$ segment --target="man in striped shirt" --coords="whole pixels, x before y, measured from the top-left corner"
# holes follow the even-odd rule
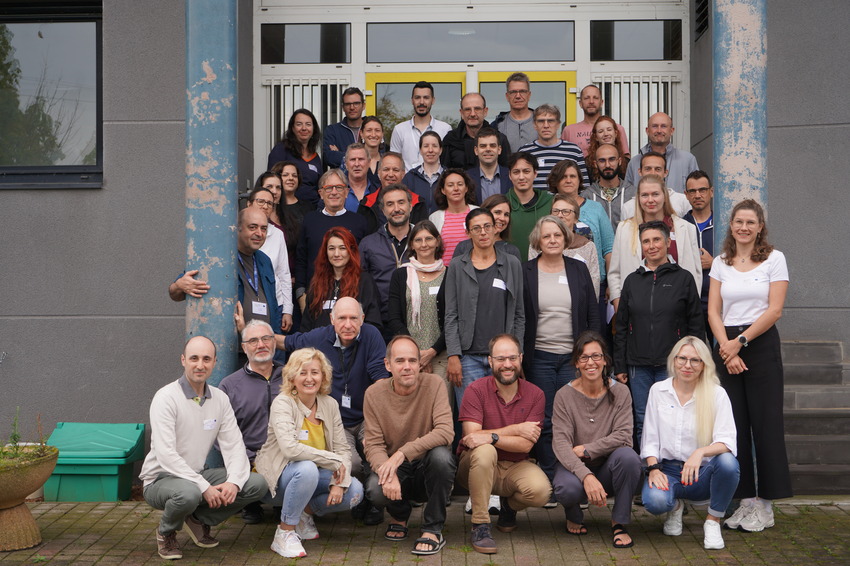
[[[518,152],[526,152],[531,154],[537,159],[538,169],[534,184],[535,189],[548,190],[547,178],[554,165],[565,159],[571,159],[577,163],[582,171],[583,181],[585,185],[589,184],[586,166],[582,150],[574,143],[559,139],[561,120],[561,113],[557,106],[546,104],[542,104],[536,108],[533,114],[534,126],[538,136],[536,140],[519,148]]]

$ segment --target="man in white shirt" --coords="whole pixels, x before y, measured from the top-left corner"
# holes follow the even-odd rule
[[[419,151],[419,139],[424,132],[432,130],[438,133],[442,140],[452,128],[450,124],[436,119],[431,116],[431,109],[435,101],[433,85],[425,81],[419,81],[414,85],[411,100],[414,110],[414,114],[411,120],[397,124],[392,132],[390,150],[400,153],[403,157],[406,170],[411,170],[422,163],[422,157]]]
[[[242,436],[228,398],[222,391],[207,384],[216,362],[216,347],[207,337],[195,336],[186,343],[181,359],[185,372],[179,379],[163,387],[155,395],[150,406],[151,446],[139,476],[144,483],[144,498],[153,508],[164,510],[156,532],[159,556],[167,560],[183,558],[175,533],[185,524],[190,538],[200,548],[213,548],[220,542],[211,536],[209,527],[219,524],[248,504],[257,501],[267,493],[268,488],[262,476],[251,472]],[[204,469],[205,459],[216,440],[220,448],[226,467]]]

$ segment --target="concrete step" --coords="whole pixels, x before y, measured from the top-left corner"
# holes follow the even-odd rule
[[[816,409],[791,409],[785,408],[784,413],[785,435],[843,435],[850,434],[850,408]]]
[[[850,465],[793,464],[789,466],[790,470],[794,495],[837,495],[850,493]]]
[[[786,385],[784,391],[784,409],[841,409],[850,408],[850,386],[846,385]]]
[[[785,439],[789,462],[794,464],[831,465],[850,465],[850,435],[786,435]]]
[[[788,362],[783,362],[784,374],[784,382],[786,386],[791,385],[812,385],[816,384],[827,385],[841,385],[843,382],[843,375],[844,365],[840,362]]]
[[[784,341],[781,343],[782,355],[784,363],[841,363],[843,359],[843,350],[841,341]]]

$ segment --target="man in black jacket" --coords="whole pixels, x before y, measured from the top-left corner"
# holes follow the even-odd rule
[[[484,96],[479,93],[470,93],[463,96],[460,107],[461,120],[458,126],[446,134],[442,141],[444,147],[441,159],[443,166],[447,168],[460,168],[466,170],[478,165],[478,158],[474,150],[476,137],[481,128],[491,126],[486,120],[488,110]],[[498,160],[500,166],[505,166],[511,153],[511,149],[506,136],[502,133],[498,133],[501,150]]]

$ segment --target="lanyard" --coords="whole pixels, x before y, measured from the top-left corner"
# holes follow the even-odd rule
[[[343,375],[344,395],[348,394],[347,388],[352,365],[356,357],[359,345],[359,341],[355,339],[354,344],[350,347],[352,351],[350,358],[351,365],[347,366],[345,362],[345,350],[349,348],[338,348],[338,352]]]
[[[248,274],[243,261],[242,257],[238,253],[238,258],[242,268],[244,274],[246,279],[256,295],[259,295],[258,290],[259,281],[258,274],[258,270],[256,262],[256,259],[254,259],[253,264],[253,278]]]

